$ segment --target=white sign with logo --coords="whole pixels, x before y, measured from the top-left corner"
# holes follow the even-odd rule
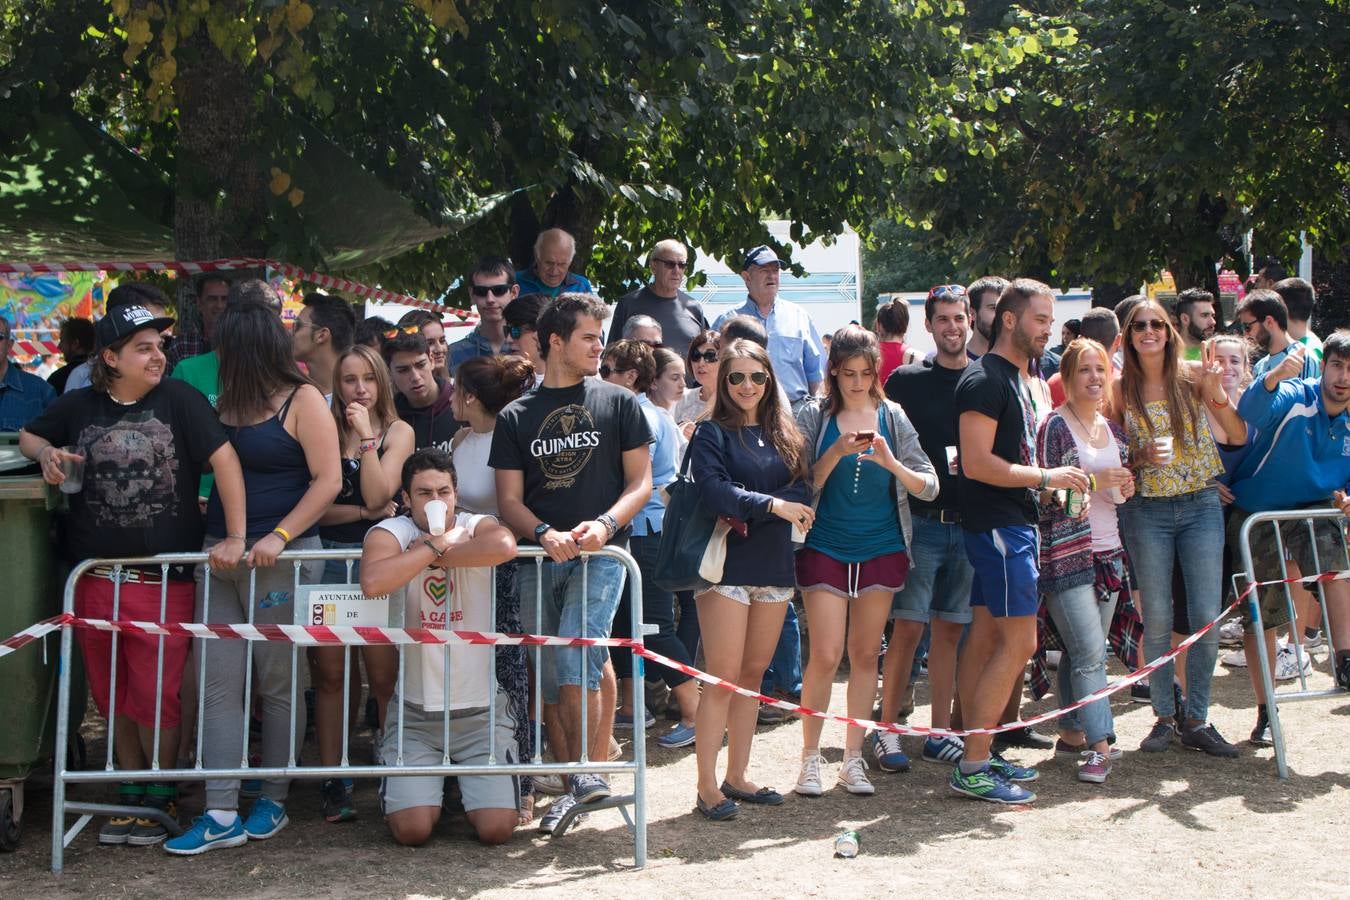
[[[365,596],[359,587],[335,585],[309,585],[300,587],[300,602],[296,604],[296,625],[368,627],[402,627],[402,610],[398,604],[394,604],[392,620],[389,594],[372,597]]]

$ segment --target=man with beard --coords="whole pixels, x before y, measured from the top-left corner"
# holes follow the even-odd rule
[[[1183,291],[1179,294],[1175,307],[1179,330],[1184,342],[1183,358],[1190,361],[1200,361],[1203,342],[1214,336],[1217,325],[1214,294],[1202,289],[1192,288]]]
[[[1270,289],[1257,289],[1247,294],[1237,311],[1237,315],[1246,336],[1267,354],[1253,366],[1253,379],[1257,382],[1279,366],[1292,350],[1303,346],[1288,336],[1288,313],[1286,305],[1279,294]],[[1297,377],[1306,379],[1318,377],[1321,371],[1314,353],[1303,354],[1302,367]]]
[[[989,351],[992,344],[992,334],[995,317],[995,309],[1003,290],[1008,286],[1008,280],[998,276],[985,276],[972,283],[967,290],[970,305],[973,329],[967,347],[967,354],[970,360],[977,360]]]
[[[1050,287],[1031,279],[1017,279],[1004,289],[996,306],[990,351],[967,367],[956,387],[958,422],[958,506],[967,554],[974,571],[971,600],[972,626],[958,665],[957,679],[964,724],[971,729],[995,727],[1035,648],[1038,604],[1038,493],[1054,489],[1088,490],[1088,477],[1077,467],[1046,469],[1035,466],[1035,416],[1029,363],[1043,353],[1053,332],[1054,300]],[[1018,783],[1036,780],[1037,770],[1013,765],[991,751],[991,735],[973,734],[966,737],[963,755],[949,782],[954,792],[1002,804],[1030,803],[1036,796]]]

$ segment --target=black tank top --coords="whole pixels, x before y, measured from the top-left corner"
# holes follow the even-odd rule
[[[297,504],[309,488],[312,478],[302,445],[284,429],[284,421],[295,395],[294,390],[275,416],[255,425],[223,426],[241,463],[246,491],[247,521],[246,536],[251,540],[263,537],[272,531]],[[207,532],[214,537],[226,535],[225,518],[217,487],[213,487],[207,510]],[[293,539],[318,535],[317,522],[302,534],[292,535]]]

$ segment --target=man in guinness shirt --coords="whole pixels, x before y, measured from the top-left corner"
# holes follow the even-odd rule
[[[632,392],[595,378],[604,346],[605,303],[591,294],[563,293],[543,308],[536,323],[539,351],[548,364],[541,387],[506,406],[498,416],[488,462],[495,472],[500,517],[522,540],[542,546],[550,558],[540,568],[526,561],[520,568],[519,582],[523,622],[528,632],[571,637],[608,637],[626,572],[612,557],[594,557],[584,564],[580,553],[626,542],[629,523],[651,495],[650,429]],[[605,648],[545,649],[539,677],[546,704],[559,704],[558,727],[549,737],[557,761],[579,761],[584,740],[591,759],[607,760],[615,707],[613,681],[608,682],[603,700],[600,683],[608,654]],[[540,821],[541,830],[550,831],[573,805],[606,798],[611,791],[602,776],[585,774],[572,776],[570,788]],[[588,735],[580,734],[582,701],[587,704]]]

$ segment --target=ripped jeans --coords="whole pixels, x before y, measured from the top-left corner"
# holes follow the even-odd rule
[[[1107,685],[1106,659],[1106,638],[1117,602],[1100,603],[1094,584],[1088,584],[1046,595],[1045,603],[1063,642],[1064,650],[1057,671],[1057,693],[1060,706],[1067,706]],[[1059,728],[1068,731],[1084,731],[1088,746],[1114,735],[1113,720],[1109,698],[1104,698],[1059,718]]]

